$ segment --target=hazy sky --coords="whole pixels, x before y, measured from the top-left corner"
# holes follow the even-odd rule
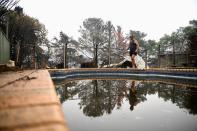
[[[21,0],[19,4],[24,10],[26,14],[36,18],[45,25],[48,31],[50,40],[55,36],[59,36],[59,32],[62,31],[70,36],[77,39],[80,34],[78,33],[79,27],[86,18],[93,17],[102,18],[105,22],[110,20],[114,26],[120,25],[123,29],[124,33],[129,33],[130,29],[134,30],[138,30],[144,32],[148,34],[147,39],[152,39],[157,40],[165,34],[170,34],[177,29],[182,26],[183,27],[188,25],[190,20],[197,19],[197,0]]]

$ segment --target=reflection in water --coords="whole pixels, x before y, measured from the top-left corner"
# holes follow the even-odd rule
[[[122,81],[117,81],[97,80],[86,80],[82,81],[77,81],[69,82],[63,85],[56,85],[57,92],[60,96],[61,104],[68,99],[73,99],[74,96],[78,94],[78,98],[76,98],[81,100],[79,104],[80,107],[87,116],[101,116],[105,112],[110,114],[116,105],[118,109],[122,106],[123,98],[128,98],[130,106],[130,110],[133,110],[138,103],[146,101],[146,95],[149,95],[158,93],[158,97],[163,98],[165,102],[169,100],[173,103],[177,105],[181,108],[187,109],[189,113],[193,114],[197,114],[197,88],[182,87],[174,85],[169,85],[157,83],[145,83],[137,81],[132,80]]]
[[[135,113],[141,110],[146,111],[142,107],[146,105],[148,110],[150,107],[151,106],[144,104],[152,102],[147,99],[152,96],[157,96],[155,101],[162,99],[163,101],[163,105],[168,104],[168,106],[174,105],[177,109],[175,110],[181,109],[195,117],[194,121],[197,120],[197,89],[195,88],[183,87],[175,85],[171,85],[159,83],[148,83],[131,80],[116,80],[112,81],[106,80],[85,80],[81,81],[75,81],[66,83],[63,85],[56,85],[57,92],[60,96],[61,103],[66,103],[74,101],[77,101],[80,113],[80,109],[85,116],[96,118],[102,118],[106,117],[109,113],[110,115],[115,116],[119,110],[128,114],[127,109],[131,113],[135,111]],[[162,110],[162,112],[174,112],[174,110],[160,109],[159,108],[156,110]],[[136,120],[144,118],[142,117],[136,116]],[[162,124],[160,126],[157,130],[161,130]],[[190,129],[197,128],[197,126],[193,125],[191,126],[195,126]],[[124,106],[128,105],[126,111]],[[184,113],[183,116],[188,117]],[[74,108],[72,107],[65,107],[68,108]],[[77,117],[76,115],[72,117]],[[122,131],[123,129],[127,127],[123,127]],[[143,122],[140,124],[144,124]],[[163,119],[165,118],[160,118]],[[107,130],[109,129],[104,129]]]
[[[136,106],[139,102],[139,100],[137,98],[137,93],[135,83],[135,81],[132,81],[131,84],[131,88],[129,90],[129,97],[128,95],[130,105],[130,109],[131,111],[134,110],[134,106]]]

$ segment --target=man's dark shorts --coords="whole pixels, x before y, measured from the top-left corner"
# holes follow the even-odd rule
[[[130,55],[131,57],[134,53],[135,57],[137,54],[137,52],[131,52],[130,50]]]

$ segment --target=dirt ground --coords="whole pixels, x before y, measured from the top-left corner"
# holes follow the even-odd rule
[[[5,65],[0,65],[0,73],[10,71],[20,71],[23,70],[18,67],[8,67]]]

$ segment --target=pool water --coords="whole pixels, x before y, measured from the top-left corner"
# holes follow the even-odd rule
[[[131,80],[82,80],[80,81],[73,81],[60,84],[56,83],[56,89],[61,101],[64,114],[68,126],[71,131],[139,131],[197,131],[197,88],[193,87],[187,87],[183,85],[178,85],[153,82],[143,82]]]

